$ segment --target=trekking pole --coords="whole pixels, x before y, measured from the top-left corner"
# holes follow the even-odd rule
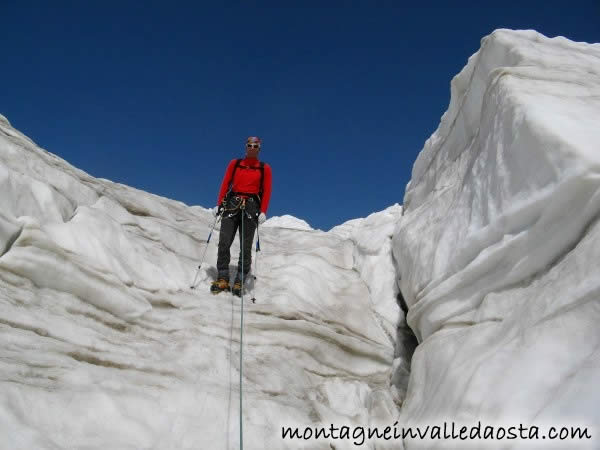
[[[191,289],[195,289],[195,287],[198,275],[206,254],[207,249],[213,232],[216,225],[221,216],[220,212],[215,216],[215,220],[213,224],[207,240],[204,252],[201,260],[196,272],[193,283],[190,287]]]
[[[255,267],[254,273],[258,273],[258,258],[260,250],[260,239],[259,230],[259,226],[257,223],[257,240],[256,244],[255,261],[254,263]],[[255,299],[254,293],[256,289],[256,284],[257,276],[253,275],[254,280],[253,293],[252,302],[255,303],[256,301],[256,297]]]

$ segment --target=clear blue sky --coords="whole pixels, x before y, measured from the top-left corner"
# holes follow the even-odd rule
[[[449,104],[449,82],[479,47],[481,38],[497,28],[534,29],[550,37],[561,35],[577,41],[600,42],[600,1],[471,1],[437,2],[361,1],[194,2],[180,1],[36,1],[2,0],[0,113],[41,146],[96,177],[103,177],[193,205],[213,207],[227,162],[243,154],[243,143],[249,134],[263,137],[261,158],[273,166],[273,193],[268,216],[292,214],[323,230],[401,202],[416,157]]]

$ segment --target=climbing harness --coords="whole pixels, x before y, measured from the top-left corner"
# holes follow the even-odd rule
[[[255,197],[257,196],[248,196],[231,192],[226,195],[226,196],[222,203],[223,213],[223,217],[227,217],[227,218],[235,216],[243,209],[244,209],[244,213],[249,219],[257,218],[259,214],[259,208],[260,202]],[[246,208],[246,201],[252,202],[252,205]],[[244,208],[242,206],[244,203]]]

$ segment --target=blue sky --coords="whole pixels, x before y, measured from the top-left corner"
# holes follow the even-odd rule
[[[263,138],[261,157],[273,167],[273,193],[268,216],[290,214],[308,221],[313,227],[326,230],[349,219],[365,216],[401,201],[416,157],[448,106],[450,81],[479,47],[481,38],[497,28],[534,29],[550,37],[561,35],[577,41],[600,42],[600,1],[419,2],[335,1],[271,2],[57,1],[47,2],[2,0],[2,15],[0,112],[38,144],[94,176],[106,178],[193,205],[213,207],[227,162],[243,154],[243,145],[248,134]]]

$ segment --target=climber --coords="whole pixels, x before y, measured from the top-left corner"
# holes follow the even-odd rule
[[[226,170],[218,195],[217,206],[212,210],[215,216],[222,214],[222,220],[219,238],[217,264],[217,279],[211,285],[210,292],[217,294],[223,291],[230,290],[229,277],[230,248],[235,237],[236,232],[240,229],[240,252],[237,271],[232,291],[236,295],[240,296],[242,289],[242,279],[245,280],[251,268],[251,252],[254,235],[256,228],[265,221],[271,193],[271,169],[269,165],[258,160],[258,155],[261,148],[261,140],[257,137],[248,137],[246,144],[246,154],[244,159],[235,159],[230,162]],[[241,230],[243,217],[243,243]],[[242,246],[244,259],[242,268]]]

